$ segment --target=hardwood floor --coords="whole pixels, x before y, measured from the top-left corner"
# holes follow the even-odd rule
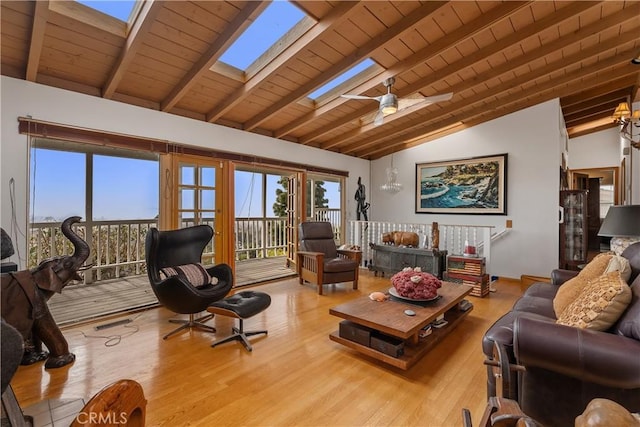
[[[328,314],[330,307],[376,290],[388,290],[388,280],[363,270],[358,291],[353,291],[350,283],[326,287],[324,296],[319,296],[314,285],[300,286],[295,278],[254,287],[271,295],[272,303],[269,309],[244,322],[246,330],[268,328],[268,336],[252,337],[253,352],[247,352],[240,343],[234,341],[211,349],[211,342],[230,333],[233,320],[219,315],[211,322],[219,331],[214,335],[201,332],[188,332],[163,340],[162,336],[176,326],[167,322],[176,315],[160,307],[120,317],[133,319],[129,325],[95,331],[96,322],[62,329],[78,359],[71,366],[45,371],[42,363],[20,367],[11,384],[23,409],[44,399],[67,399],[91,396],[107,384],[122,378],[134,379],[142,384],[147,400],[147,426],[462,426],[461,408],[471,409],[475,426],[479,421],[486,402],[486,375],[481,348],[482,335],[495,319],[508,310],[521,292],[518,281],[499,281],[496,285],[497,291],[484,298],[469,297],[475,308],[458,327],[410,370],[403,371],[366,357],[330,340],[328,335],[336,329],[340,319]]]

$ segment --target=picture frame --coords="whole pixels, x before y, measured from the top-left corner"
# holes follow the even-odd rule
[[[508,153],[494,155],[416,164],[415,213],[462,214],[482,214],[507,215],[507,167]]]

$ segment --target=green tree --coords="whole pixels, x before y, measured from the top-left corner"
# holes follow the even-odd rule
[[[288,176],[282,176],[278,182],[283,188],[276,188],[276,199],[273,205],[273,212],[276,217],[285,217],[286,215],[287,204],[288,190]]]
[[[286,216],[288,192],[288,176],[282,176],[278,183],[283,187],[276,189],[276,200],[273,205],[273,212],[278,217],[282,217]],[[325,198],[326,189],[323,186],[325,181],[313,181],[315,189],[314,194],[314,208],[328,208],[328,199]],[[311,213],[311,202],[310,198],[307,198],[307,214]],[[310,181],[307,181],[307,194],[310,194]]]
[[[325,198],[326,189],[323,186],[325,181],[314,181],[314,203],[313,207],[318,208],[328,208],[328,199]],[[307,197],[306,208],[308,216],[312,211],[312,209],[310,197]],[[310,195],[310,181],[307,181],[307,194]]]

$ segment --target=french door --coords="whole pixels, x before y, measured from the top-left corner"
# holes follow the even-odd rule
[[[306,181],[304,172],[291,174],[288,178],[287,187],[287,221],[286,225],[287,247],[287,265],[295,264],[296,260],[296,255],[298,244],[298,225],[301,220],[307,216],[304,211],[305,203],[305,196],[304,191],[301,191],[301,183]]]
[[[202,261],[207,264],[228,263],[233,267],[233,256],[229,252],[230,233],[227,221],[229,214],[228,207],[223,202],[228,199],[228,185],[226,185],[228,164],[222,161],[194,156],[180,155],[171,155],[171,160],[165,163],[171,163],[170,169],[161,168],[167,175],[162,181],[164,186],[161,190],[165,199],[163,205],[166,209],[162,224],[167,228],[175,229],[204,224],[211,226],[214,231],[214,235],[211,241],[204,250]]]

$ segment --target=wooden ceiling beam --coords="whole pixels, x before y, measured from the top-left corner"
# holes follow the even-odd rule
[[[566,127],[570,127],[575,126],[578,122],[583,123],[604,117],[612,115],[619,102],[617,99],[606,103],[595,105],[590,108],[571,114],[565,114],[564,117]]]
[[[207,121],[213,122],[219,119],[230,110],[246,99],[267,80],[275,75],[281,67],[285,66],[288,62],[293,60],[295,56],[305,49],[319,37],[326,32],[330,31],[345,20],[350,12],[359,4],[356,2],[341,2],[324,18],[313,26],[271,61],[250,77],[244,85],[238,89],[231,95],[225,98],[223,102],[215,107],[207,113]]]
[[[595,74],[608,71],[607,76],[614,79],[636,73],[630,66],[623,66],[609,72],[610,68],[622,64],[626,64],[630,49],[606,60],[580,69],[567,74],[560,78],[546,81],[545,83],[533,86],[525,92],[517,92],[491,102],[477,106],[482,100],[469,104],[465,112],[461,110],[444,118],[435,118],[427,123],[422,127],[415,126],[407,133],[402,133],[400,142],[375,140],[375,147],[367,148],[374,144],[368,144],[361,150],[355,150],[355,156],[371,156],[376,159],[380,153],[388,149],[396,151],[413,147],[424,143],[421,137],[444,127],[451,126],[461,122],[470,127],[501,117],[511,112],[517,111],[556,98],[568,95],[582,89],[597,86],[601,81],[602,77]],[[415,141],[410,143],[404,141]]]
[[[112,98],[120,82],[134,58],[143,42],[143,38],[150,30],[159,12],[163,6],[163,2],[158,0],[146,0],[127,37],[124,47],[111,72],[102,90],[102,96],[108,99]]]
[[[35,5],[29,50],[26,69],[26,80],[34,82],[36,81],[44,40],[45,33],[49,12],[49,0],[43,1],[36,1]]]
[[[539,21],[519,30],[511,35],[506,37],[479,50],[461,60],[447,66],[431,74],[428,79],[422,80],[400,92],[400,96],[405,96],[411,90],[417,91],[455,74],[477,62],[485,59],[521,42],[527,38],[576,16],[594,6],[588,2],[578,2],[562,9],[555,14],[546,17]],[[554,51],[577,42],[575,35],[570,35],[561,38],[564,42],[553,42],[554,46],[549,47],[537,53],[530,52],[519,59],[520,62],[529,62],[543,55],[545,51]],[[585,35],[603,28],[604,22],[611,23],[611,18],[596,22],[589,27],[589,32],[584,31]],[[313,141],[323,134],[325,130],[301,137],[302,143]],[[353,119],[348,121],[344,118],[324,128],[331,130],[349,123]],[[465,89],[465,82],[455,88],[448,88],[455,93]],[[336,144],[331,141],[320,145],[325,148],[330,148]],[[510,60],[505,66],[511,71]],[[364,109],[360,109],[354,115],[363,113]],[[616,19],[622,19],[620,14]],[[474,80],[482,80],[481,77]]]
[[[454,46],[467,40],[494,24],[509,17],[522,8],[527,6],[531,2],[508,2],[489,11],[473,21],[462,26],[451,33],[435,41],[406,59],[395,64],[388,69],[372,77],[356,87],[350,92],[360,94],[378,85],[387,78],[392,77],[411,69],[432,59]],[[283,128],[276,131],[276,136],[280,137],[289,133],[322,115],[327,113],[348,101],[346,98],[337,97]],[[342,126],[367,114],[374,112],[376,108],[364,107],[342,118],[339,122]],[[309,144],[334,128],[324,128],[319,131],[309,134],[300,139],[302,144]],[[465,67],[471,64],[465,61]]]
[[[558,69],[558,62],[573,64],[601,54],[616,48],[625,41],[633,40],[638,37],[633,30],[595,45],[571,55],[550,63],[531,72],[523,74],[513,79],[506,81],[500,86],[492,89],[490,95],[485,91],[480,91],[468,98],[462,99],[449,105],[440,112],[440,116],[453,113],[457,110],[463,109],[469,105],[483,100],[488,97],[495,97],[502,93],[510,91],[519,86],[550,74]],[[455,94],[483,85],[490,80],[502,75],[540,57],[538,51],[547,51],[548,47],[542,46],[528,55],[522,56],[517,59],[512,60],[478,75],[473,81],[469,82],[464,81],[450,88]],[[335,141],[342,143],[364,134],[358,128],[352,131],[347,132],[331,142],[335,147]],[[358,143],[341,152],[349,153],[356,149],[362,147]],[[395,133],[392,127],[390,130],[379,134]],[[321,146],[324,150],[330,144],[322,144]],[[371,139],[368,143],[375,144],[375,140]],[[403,131],[407,129],[403,126]]]
[[[286,96],[245,123],[245,129],[250,130],[256,127],[276,114],[289,105],[297,101],[332,79],[349,69],[355,64],[359,63],[385,44],[397,37],[409,31],[419,22],[427,18],[447,3],[432,1],[426,3],[399,21],[383,32],[377,35],[367,42],[360,46],[352,53],[346,56],[341,60],[334,64],[314,78],[291,92]]]
[[[576,126],[580,126],[585,124],[603,120],[604,119],[608,119],[612,122],[614,121],[611,117],[612,113],[615,109],[615,106],[608,110],[602,111],[593,112],[589,114],[581,115],[567,121],[565,118],[565,127],[568,129]]]
[[[161,103],[161,111],[168,111],[172,109],[187,92],[198,78],[210,71],[210,69],[218,60],[226,50],[247,28],[264,10],[269,4],[269,2],[263,1],[251,1],[243,8],[235,18],[214,41],[207,50],[172,90],[168,96]]]
[[[561,107],[564,115],[566,116],[582,112],[600,105],[607,104],[615,101],[617,103],[629,97],[630,91],[629,89],[622,89],[617,91],[604,94],[595,98],[586,99],[582,102],[568,107],[563,107],[561,102]]]
[[[574,138],[587,135],[593,133],[619,126],[612,122],[613,123],[599,125],[592,128],[584,129],[577,131],[568,130],[568,134],[569,138]]]

